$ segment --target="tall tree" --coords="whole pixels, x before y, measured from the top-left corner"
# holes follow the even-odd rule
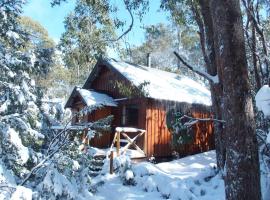
[[[226,1],[219,0],[208,2],[210,1],[201,0],[201,5],[209,5],[212,16],[213,27],[215,47],[215,59],[219,78],[223,81],[223,96],[224,112],[223,117],[226,122],[225,126],[226,146],[226,171],[225,182],[226,188],[225,190],[227,199],[261,199],[260,180],[258,152],[258,146],[256,138],[254,117],[251,92],[248,76],[248,68],[245,47],[245,41],[243,29],[243,23],[239,1],[230,0]]]
[[[217,158],[219,169],[225,168],[226,199],[260,199],[260,180],[258,154],[258,149],[255,132],[254,118],[250,86],[248,78],[247,61],[245,50],[245,41],[243,33],[243,23],[239,1],[216,1],[200,0],[198,1],[179,1],[190,7],[191,14],[198,25],[201,42],[201,46],[206,65],[207,75],[211,85],[212,100],[215,114],[215,117],[226,121],[225,125],[216,126],[216,138]],[[167,8],[172,9],[172,16],[179,11],[174,7],[178,5],[173,1],[169,1]],[[218,76],[218,81],[214,78]]]
[[[102,1],[97,1],[96,4],[91,7],[88,1],[84,0],[78,0],[75,7],[74,12],[70,13],[66,18],[64,22],[66,30],[61,37],[60,41],[59,46],[64,56],[64,61],[66,65],[69,69],[74,71],[77,76],[77,84],[82,84],[86,77],[89,73],[93,66],[95,62],[97,57],[105,54],[110,40],[113,38],[114,32],[112,24],[112,21],[109,16],[109,11],[105,7]]]
[[[52,39],[49,36],[47,31],[39,22],[35,21],[29,17],[23,16],[18,19],[18,21],[19,25],[23,31],[28,36],[28,40],[24,42],[23,47],[21,50],[26,52],[30,52],[34,54],[34,55],[31,61],[33,64],[35,69],[31,74],[31,75],[35,80],[38,84],[40,86],[44,88],[45,88],[45,85],[40,85],[40,80],[46,78],[48,73],[50,72],[55,65],[55,51],[56,45]]]
[[[172,0],[168,1],[162,1],[162,8],[170,11],[172,17],[175,22],[176,23],[182,26],[186,26],[190,24],[197,27],[197,31],[198,31],[201,50],[205,64],[206,69],[208,74],[213,77],[216,77],[218,81],[209,80],[211,92],[212,102],[213,109],[215,118],[219,119],[223,119],[222,101],[223,89],[222,84],[222,80],[218,80],[217,69],[215,61],[214,39],[213,24],[211,18],[210,11],[210,7],[206,4],[201,4],[201,8],[198,1],[175,1]],[[225,164],[225,159],[226,153],[225,142],[223,131],[223,124],[219,123],[215,123],[215,138],[217,161],[218,170],[223,171]],[[180,57],[180,62],[184,63],[183,61],[183,57],[178,54],[179,59]],[[192,67],[193,70],[198,67]],[[209,78],[204,76],[207,80]]]
[[[75,72],[72,74],[77,74],[75,83],[82,84],[90,70],[92,69],[93,65],[98,57],[106,55],[107,49],[110,46],[117,46],[117,42],[121,40],[131,29],[134,23],[134,14],[140,17],[146,12],[148,5],[148,1],[140,0],[132,0],[130,1],[124,0],[120,2],[125,8],[130,18],[130,20],[119,18],[119,1],[115,2],[108,0],[77,0],[74,11],[66,18],[65,23],[66,32],[62,35],[59,46],[64,55],[64,62],[69,69]],[[52,5],[55,6],[66,0],[52,0]],[[118,36],[114,33],[117,30],[122,33]]]

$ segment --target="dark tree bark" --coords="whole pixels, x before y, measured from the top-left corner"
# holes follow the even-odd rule
[[[211,75],[214,76],[218,75],[220,77],[222,76],[222,70],[220,70],[218,74],[216,62],[215,57],[215,47],[213,27],[212,12],[210,8],[210,0],[199,0],[199,4],[201,9],[201,13],[203,22],[199,22],[199,16],[195,17],[200,30],[206,32],[200,34],[202,50],[205,59],[206,67],[207,72]],[[226,152],[224,134],[223,128],[223,124],[219,123],[215,123],[215,142],[217,161],[217,165],[218,169],[222,171],[225,165],[225,158]],[[222,79],[219,79],[219,83],[210,83],[210,88],[211,92],[213,109],[215,118],[219,119],[223,119],[222,104],[223,89],[222,84]],[[208,54],[205,52],[209,52]],[[203,27],[200,26],[205,26]]]
[[[255,132],[255,124],[250,85],[248,77],[248,70],[245,46],[244,32],[239,0],[211,0],[210,9],[212,14],[215,52],[215,60],[219,77],[223,84],[223,93],[222,102],[223,120],[226,120],[224,133],[226,140],[226,166],[225,185],[226,199],[248,199],[257,200],[261,199],[259,164],[258,153],[258,147]]]
[[[199,27],[201,46],[207,69],[208,74],[202,73],[190,66],[179,56],[177,56],[188,68],[201,75],[210,81],[212,100],[215,117],[224,121],[224,124],[217,124],[215,131],[216,139],[217,163],[220,169],[225,168],[224,175],[226,199],[233,200],[257,200],[261,199],[260,179],[260,172],[258,152],[258,146],[255,131],[255,124],[250,83],[249,84],[248,67],[246,55],[243,22],[239,0],[200,0],[189,2],[196,21]],[[218,77],[218,82],[211,79],[217,75]]]

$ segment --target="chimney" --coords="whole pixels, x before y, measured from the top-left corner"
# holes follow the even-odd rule
[[[151,53],[147,53],[147,66],[150,67],[151,67]]]

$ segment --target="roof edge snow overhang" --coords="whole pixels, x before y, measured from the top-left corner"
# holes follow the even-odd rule
[[[74,103],[73,101],[76,96],[79,96],[85,106],[89,106],[86,100],[79,91],[78,89],[82,89],[81,87],[75,86],[73,90],[64,107],[65,109],[68,108],[72,108],[73,103]],[[115,102],[115,100],[111,97],[108,95],[104,93],[102,93],[92,90],[87,90],[87,91],[96,93],[97,94],[104,95],[112,99],[114,103],[106,104],[106,102],[100,103],[101,106],[106,106],[115,107],[117,106],[117,102]],[[84,90],[86,90],[85,88]]]

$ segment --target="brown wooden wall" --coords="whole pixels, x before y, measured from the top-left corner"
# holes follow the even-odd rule
[[[103,132],[101,136],[96,136],[90,140],[90,145],[95,147],[102,148],[108,148],[110,145],[112,140],[111,131],[107,131],[109,132]],[[88,115],[88,121],[96,121],[100,119],[104,118],[112,114],[112,108],[110,107],[104,107],[104,108],[96,110],[92,113]]]
[[[172,136],[166,125],[166,114],[168,110],[172,109],[176,109],[176,110],[180,108],[191,112],[193,117],[204,118],[208,117],[211,115],[209,111],[202,106],[183,103],[175,103],[155,100],[149,99],[148,102],[146,112],[147,147],[146,148],[148,157],[152,156],[159,157],[164,157],[171,156],[174,149],[180,156],[184,156],[188,155],[209,150],[214,148],[214,137],[213,122],[200,122],[194,125],[195,139],[194,143],[175,147],[172,147],[171,142]]]
[[[85,115],[81,120],[81,122],[87,122],[96,121],[100,119],[104,118],[112,114],[113,107],[105,107],[94,111],[90,114]],[[91,139],[90,141],[90,145],[100,148],[106,148],[110,146],[112,140],[111,131],[107,132],[105,132],[99,137],[97,136]],[[80,110],[85,106],[81,100],[81,99],[76,97],[74,101],[74,105],[72,109],[72,113],[74,114]],[[75,118],[72,120],[72,124],[78,123]],[[86,135],[86,133],[84,133],[82,137],[82,141]]]

